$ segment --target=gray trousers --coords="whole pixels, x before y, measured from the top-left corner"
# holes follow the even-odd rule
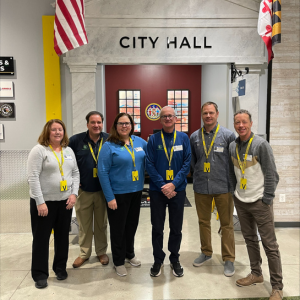
[[[269,206],[263,203],[261,199],[253,203],[245,203],[239,200],[234,196],[234,201],[241,226],[241,230],[246,243],[247,248],[250,261],[251,273],[257,276],[262,276],[262,271],[261,267],[262,261],[257,233],[257,227],[261,238],[262,244],[268,259],[270,277],[270,281],[273,289],[283,289],[282,276],[282,269],[280,253],[275,233],[273,211],[273,205]]]

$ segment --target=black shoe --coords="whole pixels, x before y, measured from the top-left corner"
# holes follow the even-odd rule
[[[180,264],[180,262],[175,262],[177,263],[170,263],[170,265],[173,270],[173,275],[177,277],[182,277],[184,275],[184,271]]]
[[[154,277],[156,277],[160,276],[161,272],[161,268],[163,267],[163,264],[159,263],[154,263],[151,269],[150,270],[150,275]]]
[[[48,286],[47,279],[41,279],[43,280],[39,280],[35,282],[35,287],[39,289],[42,289],[47,287]]]
[[[59,272],[56,274],[57,280],[64,280],[68,277],[68,273],[66,271],[63,271]]]

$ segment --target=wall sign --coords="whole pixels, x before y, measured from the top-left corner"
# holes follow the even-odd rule
[[[15,116],[15,104],[13,103],[0,103],[0,118],[14,118]]]
[[[160,105],[155,103],[152,103],[148,105],[145,110],[146,117],[150,120],[155,121],[159,119],[161,110],[161,106]]]
[[[208,44],[206,36],[200,39],[196,37],[190,38],[184,37],[180,39],[176,37],[168,38],[164,41],[159,41],[159,37],[153,37],[155,38],[144,36],[140,36],[131,38],[127,36],[123,36],[119,41],[121,48],[145,48],[143,47],[156,49],[156,45],[164,44],[167,49],[172,48],[176,49],[176,48],[180,49],[184,47],[196,49],[205,48],[212,48],[212,46]]]
[[[14,64],[13,57],[0,57],[0,75],[14,75]]]
[[[246,83],[246,79],[244,79],[242,80],[233,82],[232,85],[232,97],[246,96],[245,95]]]
[[[0,84],[0,97],[13,97],[13,82],[11,81],[1,81]]]

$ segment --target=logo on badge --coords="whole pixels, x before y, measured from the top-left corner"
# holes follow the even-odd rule
[[[161,110],[161,106],[160,105],[155,103],[152,103],[148,105],[145,110],[146,117],[150,120],[155,121],[159,119]]]

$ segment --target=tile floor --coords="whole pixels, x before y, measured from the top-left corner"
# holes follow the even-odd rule
[[[70,276],[64,281],[58,281],[51,269],[47,288],[42,290],[36,289],[30,274],[32,233],[13,234],[15,233],[0,234],[0,300],[11,299],[61,299],[101,299],[105,300],[114,299],[207,299],[268,297],[271,289],[266,256],[262,250],[263,263],[262,267],[265,280],[263,285],[244,288],[239,288],[234,284],[237,279],[248,274],[250,269],[247,252],[241,232],[235,232],[236,248],[236,273],[232,278],[226,278],[223,274],[223,265],[220,249],[220,238],[218,234],[219,223],[212,214],[212,241],[214,249],[213,259],[203,266],[197,268],[192,265],[193,260],[199,255],[199,240],[198,225],[192,188],[189,183],[187,191],[187,196],[193,206],[185,209],[180,260],[185,272],[183,278],[175,278],[172,274],[167,258],[165,261],[164,268],[160,277],[154,278],[149,275],[149,271],[153,262],[151,241],[150,208],[141,208],[140,222],[136,236],[135,248],[137,257],[141,259],[142,265],[136,268],[127,264],[129,274],[125,277],[116,276],[111,260],[107,266],[103,266],[98,262],[94,252],[88,262],[79,269],[73,269],[72,264],[78,255],[79,249],[76,235],[70,235],[70,249],[67,270]],[[277,228],[276,232],[281,251],[284,280],[284,296],[300,296],[300,283],[299,244],[300,232],[299,228]],[[166,221],[165,230],[164,248],[167,255],[168,224]],[[53,239],[51,236],[50,253],[50,270],[53,257]],[[111,258],[110,246],[107,254]]]

